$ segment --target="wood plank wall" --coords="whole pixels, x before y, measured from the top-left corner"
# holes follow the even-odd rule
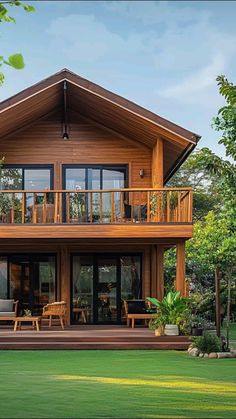
[[[152,150],[146,146],[134,141],[124,139],[114,133],[91,122],[76,113],[71,111],[69,115],[69,140],[62,140],[62,129],[61,116],[60,112],[56,112],[26,129],[0,140],[0,157],[4,155],[6,164],[54,164],[54,188],[62,188],[62,175],[61,164],[129,164],[129,187],[152,187],[151,178]],[[140,179],[139,173],[139,169],[144,169],[145,177]]]

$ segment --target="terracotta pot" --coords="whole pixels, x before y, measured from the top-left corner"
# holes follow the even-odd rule
[[[163,336],[164,334],[164,327],[163,326],[159,326],[156,330],[155,328],[155,336]]]

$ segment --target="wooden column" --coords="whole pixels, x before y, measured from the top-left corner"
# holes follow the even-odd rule
[[[160,246],[154,245],[152,246],[151,255],[151,296],[157,298],[161,300],[163,298],[164,294],[164,249]]]
[[[152,158],[152,187],[155,188],[163,188],[163,139],[160,137],[158,137],[155,145],[153,149]]]
[[[185,241],[184,241],[177,243],[176,264],[176,290],[180,292],[182,296],[185,296],[186,291],[185,280]]]
[[[156,247],[157,246],[153,245],[151,246],[150,265],[151,274],[151,297],[156,297],[157,299],[157,254]]]
[[[155,188],[163,188],[163,139],[160,137],[158,137],[155,145],[153,149],[152,158],[152,187]],[[163,196],[162,192],[155,194],[157,201],[155,208],[155,212],[152,215],[152,220],[156,222],[160,222],[162,217],[161,211],[162,203],[162,196]]]
[[[164,296],[164,251],[163,247],[159,246],[157,246],[157,298],[160,300],[162,300]]]
[[[60,248],[60,275],[59,279],[61,294],[61,300],[67,302],[66,324],[70,324],[70,261],[69,259],[70,257],[68,249],[65,245]]]

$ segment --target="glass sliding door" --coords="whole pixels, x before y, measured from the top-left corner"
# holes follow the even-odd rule
[[[93,323],[94,319],[93,310],[93,278],[94,270],[93,261],[93,257],[88,255],[82,256],[73,256],[72,265],[72,321],[77,322],[83,321],[82,314],[82,309],[85,314],[86,318],[86,322]]]
[[[99,254],[87,254],[83,255],[72,255],[72,310],[71,317],[73,323],[85,323],[80,311],[83,310],[89,323],[107,323],[120,323],[124,316],[124,306],[123,301],[127,299],[137,299],[141,297],[141,255],[137,255],[107,254],[103,255]]]
[[[29,309],[35,314],[40,314],[44,305],[50,302],[54,302],[56,299],[56,255],[34,255],[8,255],[8,270],[9,274],[7,279],[8,285],[8,298],[12,298],[15,300],[19,300],[19,308],[21,313],[23,313],[25,309]]]
[[[5,256],[1,257],[0,258],[0,298],[3,299],[7,299],[8,295],[8,272],[7,257]]]
[[[46,166],[37,165],[31,166],[26,165],[17,167],[9,165],[4,165],[0,172],[0,190],[41,190],[43,191],[53,189],[53,166],[50,165]],[[21,193],[16,193],[13,201],[12,194],[4,194],[1,198],[5,203],[1,212],[1,222],[12,223],[12,219],[11,208],[14,207],[14,223],[22,223],[22,216],[21,212],[22,208],[22,199],[25,199],[25,222],[32,222],[33,202],[33,193],[27,193],[26,196]],[[44,194],[37,193],[35,205],[37,205],[36,212],[36,222],[42,222],[42,215]],[[47,211],[49,212],[49,206],[53,204],[53,198],[52,194],[47,194],[47,201],[46,205],[48,206]]]
[[[126,186],[127,178],[127,170],[126,166],[91,165],[84,166],[75,165],[71,166],[63,166],[63,189],[72,190],[99,190],[108,189],[110,190],[123,188]],[[70,221],[75,222],[111,222],[111,210],[112,206],[111,197],[111,193],[102,193],[102,204],[100,198],[100,193],[84,194],[80,193],[76,194],[71,193],[70,196]],[[118,192],[114,192],[114,205],[115,213],[118,215],[120,211],[120,204],[121,194]],[[66,208],[66,203],[64,203],[64,208]],[[67,218],[64,215],[64,220]],[[73,213],[75,216],[71,217]]]
[[[118,305],[119,305],[117,293],[118,289],[118,265],[116,257],[101,256],[97,258],[96,268],[97,270],[97,275],[95,299],[95,321],[98,323],[116,323],[118,320],[118,312],[119,314]]]

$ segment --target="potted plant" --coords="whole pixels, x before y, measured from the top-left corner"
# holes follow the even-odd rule
[[[151,326],[153,329],[156,323],[156,327],[164,327],[164,335],[179,335],[179,332],[185,332],[187,320],[190,314],[188,303],[188,299],[182,297],[179,291],[175,292],[170,291],[163,299],[162,301],[158,300],[155,298],[147,298],[151,305],[155,306],[157,310],[157,314],[155,319],[151,322]]]
[[[190,318],[191,330],[191,335],[194,336],[202,336],[203,332],[203,321],[202,317],[195,315],[194,315]]]

